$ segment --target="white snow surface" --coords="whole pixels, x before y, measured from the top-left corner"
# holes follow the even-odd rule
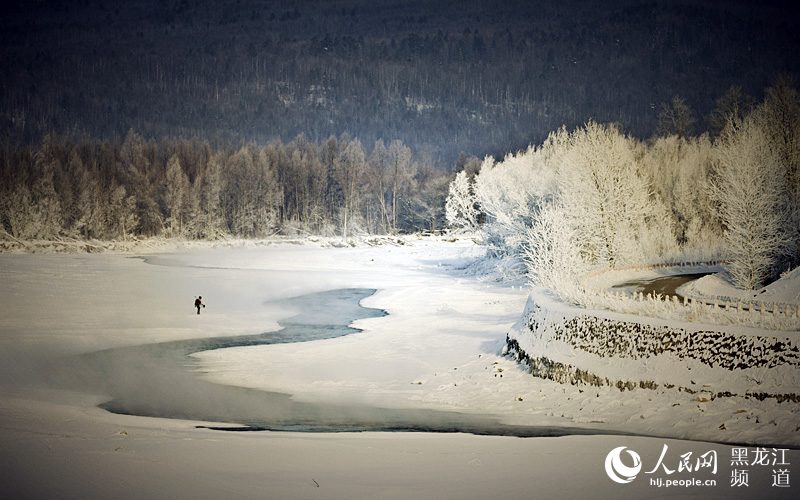
[[[566,342],[550,339],[538,345],[525,326],[518,323],[513,328],[512,335],[523,350],[564,363],[579,363],[578,367],[589,372],[607,377],[611,380],[653,381],[662,384],[678,385],[702,392],[701,397],[722,392],[744,394],[749,391],[779,394],[797,392],[800,388],[800,371],[793,365],[787,364],[772,368],[756,367],[744,369],[729,370],[719,367],[711,367],[695,359],[682,359],[674,354],[661,354],[642,359],[624,358],[583,354],[576,360],[576,350]],[[671,321],[643,317],[603,310],[589,310],[563,303],[551,291],[541,288],[534,288],[531,292],[526,311],[536,304],[559,322],[563,318],[568,320],[576,317],[591,316],[654,328],[665,326],[684,329],[688,332],[717,332],[734,336],[758,336],[767,341],[799,342],[796,332],[778,332],[747,327]],[[703,438],[725,440],[725,433],[710,433],[703,431]],[[789,440],[794,433],[793,425],[786,429]],[[797,405],[786,404],[786,409]]]
[[[800,266],[786,273],[778,280],[758,290],[742,290],[733,286],[725,273],[717,273],[686,284],[679,288],[679,293],[700,300],[713,300],[749,303],[768,303],[800,305]]]
[[[643,406],[651,405],[654,413],[665,413],[665,418],[642,412],[642,422],[633,425],[640,432],[658,434],[658,427],[651,427],[655,422],[672,436],[723,441],[773,441],[798,444],[799,440],[797,422],[800,405],[790,402],[770,403],[739,397],[714,399],[716,394],[727,392],[744,395],[748,392],[765,392],[775,394],[797,393],[800,383],[800,375],[796,366],[782,365],[772,368],[758,367],[732,370],[709,366],[695,359],[684,359],[669,352],[647,357],[625,357],[591,354],[574,347],[567,342],[552,338],[553,326],[577,317],[591,316],[650,327],[670,326],[691,332],[708,331],[747,336],[758,335],[768,340],[796,342],[796,335],[743,327],[711,325],[639,317],[602,310],[587,310],[563,303],[547,289],[533,289],[525,311],[531,310],[536,303],[542,313],[536,317],[541,326],[534,334],[522,320],[514,325],[511,334],[521,349],[532,355],[571,365],[612,381],[656,382],[659,389],[637,389],[622,396],[635,400],[644,396],[648,401],[638,400]],[[691,389],[695,394],[687,394],[664,385],[672,385]],[[599,393],[603,392],[584,386],[584,391]],[[621,420],[613,418],[608,423],[618,425]],[[768,425],[762,425],[765,418],[769,419]],[[606,395],[606,404],[611,399]]]
[[[533,378],[513,360],[499,356],[506,333],[520,316],[528,295],[527,290],[481,281],[458,271],[484,253],[471,242],[411,238],[398,245],[322,248],[318,245],[280,245],[190,249],[152,256],[150,264],[132,255],[0,255],[0,494],[3,498],[48,496],[126,498],[179,497],[212,498],[471,498],[596,497],[637,498],[656,496],[753,497],[753,490],[728,488],[729,478],[721,475],[716,488],[658,489],[645,476],[625,486],[611,482],[602,469],[607,452],[621,445],[636,449],[648,465],[654,464],[666,443],[672,455],[716,449],[723,467],[731,452],[728,445],[673,440],[668,436],[718,437],[718,425],[725,423],[732,436],[774,444],[797,444],[796,432],[787,435],[784,420],[797,421],[796,406],[754,401],[742,408],[720,400],[699,403],[686,394],[571,387]],[[53,389],[39,375],[51,358],[113,347],[191,338],[258,333],[279,328],[277,321],[293,313],[270,305],[272,300],[343,287],[378,288],[363,304],[387,310],[390,316],[359,321],[360,333],[331,340],[219,350],[195,354],[199,372],[217,382],[287,393],[300,400],[356,402],[385,407],[430,408],[496,415],[508,423],[596,427],[665,437],[583,436],[526,439],[458,434],[393,433],[317,434],[267,432],[231,433],[195,428],[196,422],[111,414],[95,406],[105,400],[102,394],[80,394]],[[764,493],[781,493],[769,488],[769,470],[751,472],[751,481]],[[190,303],[201,294],[208,307],[197,317]],[[800,451],[786,454],[793,463],[800,461]]]

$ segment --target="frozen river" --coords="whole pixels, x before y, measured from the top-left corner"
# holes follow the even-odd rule
[[[109,395],[111,399],[99,406],[109,411],[120,414],[214,422],[219,422],[220,426],[207,426],[213,429],[243,431],[270,430],[316,432],[373,431],[463,432],[488,435],[535,436],[557,436],[573,434],[606,434],[602,431],[569,427],[504,425],[490,418],[453,412],[418,409],[389,409],[356,404],[337,404],[297,401],[287,394],[219,384],[204,379],[191,355],[200,352],[236,347],[296,343],[335,338],[361,331],[348,325],[360,319],[385,316],[385,310],[360,306],[361,300],[374,294],[375,289],[334,289],[282,300],[274,306],[303,311],[297,315],[279,322],[281,329],[263,334],[193,339],[108,349],[65,359],[63,364],[56,364],[53,380],[70,380],[71,389]]]

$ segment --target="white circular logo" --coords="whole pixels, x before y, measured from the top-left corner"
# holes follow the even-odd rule
[[[609,452],[605,460],[605,470],[610,479],[621,484],[625,484],[633,481],[642,468],[641,460],[639,454],[632,450],[626,450],[626,447],[622,446],[616,448]],[[633,466],[629,467],[622,462],[621,455],[624,449],[633,460]]]

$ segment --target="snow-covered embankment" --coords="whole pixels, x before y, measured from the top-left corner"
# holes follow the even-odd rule
[[[666,388],[691,393],[700,393],[707,398],[744,396],[758,399],[772,398],[797,402],[800,383],[800,351],[796,337],[792,332],[765,331],[737,326],[707,325],[622,314],[601,310],[589,310],[565,304],[545,289],[534,289],[531,294],[523,315],[508,335],[507,348],[528,365],[533,375],[572,385],[615,386],[622,390]]]

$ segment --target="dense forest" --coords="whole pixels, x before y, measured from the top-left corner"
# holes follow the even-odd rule
[[[392,233],[420,229],[436,230],[444,226],[444,198],[455,171],[477,172],[484,155],[497,157],[542,142],[552,130],[609,122],[618,133],[640,140],[674,135],[682,140],[708,130],[713,140],[725,128],[729,107],[749,108],[778,74],[794,75],[800,70],[800,21],[783,2],[622,0],[614,2],[496,0],[492,2],[447,0],[312,0],[308,2],[240,0],[133,0],[122,3],[59,0],[3,3],[0,26],[0,228],[5,237],[24,239],[71,237],[112,239],[139,236],[214,238],[231,235]]]
[[[71,238],[120,239],[142,236],[159,236],[200,239],[215,239],[228,236],[261,237],[277,234],[350,235],[368,233],[394,233],[407,230],[437,230],[443,226],[444,200],[451,175],[433,168],[428,156],[416,154],[398,139],[387,144],[379,140],[366,149],[359,140],[340,135],[315,144],[301,135],[286,144],[276,141],[263,145],[249,143],[234,149],[217,148],[197,140],[147,141],[131,130],[122,141],[113,142],[88,139],[74,142],[49,134],[38,145],[13,147],[6,143],[0,150],[0,232],[19,240]],[[463,157],[462,162],[474,166],[478,160]]]
[[[765,100],[757,103],[735,90],[719,99],[715,114],[723,126],[713,135],[681,135],[676,131],[644,142],[623,133],[615,125],[590,122],[571,131],[563,128],[550,134],[542,144],[496,162],[487,157],[477,174],[459,173],[451,185],[446,205],[446,216],[451,226],[480,231],[496,255],[504,260],[511,273],[526,270],[533,285],[547,287],[574,302],[589,305],[598,299],[582,285],[588,273],[645,264],[722,259],[733,284],[745,289],[759,289],[800,264],[800,94],[790,80],[781,77],[765,91]],[[664,108],[662,115],[665,126],[680,114]]]
[[[4,2],[0,25],[0,133],[8,142],[38,143],[45,134],[54,132],[78,141],[84,134],[102,140],[122,141],[132,128],[146,140],[199,139],[216,147],[235,148],[253,141],[263,144],[276,139],[288,142],[301,133],[316,144],[345,133],[367,145],[399,139],[441,167],[451,167],[461,153],[501,155],[542,141],[549,132],[565,124],[569,129],[591,120],[612,123],[641,139],[655,132],[660,107],[678,95],[695,113],[701,130],[718,94],[736,83],[756,98],[777,73],[797,73],[800,59],[792,56],[800,46],[800,20],[784,2],[623,0],[614,2],[498,0],[490,2],[459,0],[314,0],[301,2],[242,0],[135,0],[119,2],[65,0]]]

